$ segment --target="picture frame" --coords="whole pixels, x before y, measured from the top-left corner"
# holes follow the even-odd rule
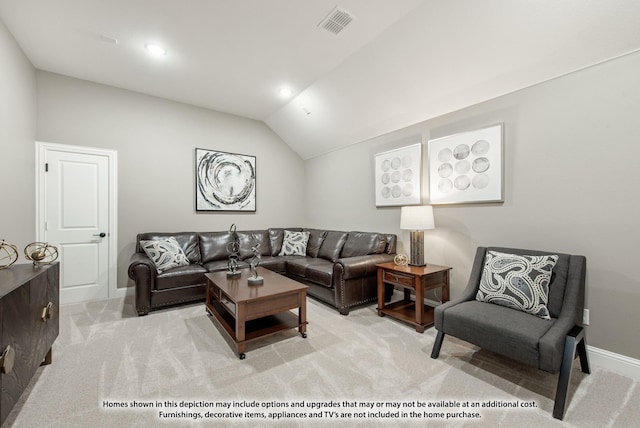
[[[211,211],[233,211],[256,212],[256,157],[253,156],[206,149],[195,148],[195,157],[196,199],[196,212]]]
[[[482,129],[450,135],[428,141],[429,189],[429,201],[430,205],[445,204],[491,203],[504,202],[503,124],[499,123]]]
[[[375,154],[375,199],[376,207],[395,206],[416,205],[421,203],[422,159],[422,142],[407,146]]]

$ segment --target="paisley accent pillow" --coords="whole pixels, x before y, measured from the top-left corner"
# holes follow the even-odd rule
[[[284,233],[284,238],[281,251],[280,251],[279,255],[306,255],[306,251],[308,240],[309,240],[310,232],[296,232],[285,230]]]
[[[553,268],[558,260],[558,255],[533,256],[529,255],[517,255],[488,251],[486,257],[478,292],[475,300],[501,305],[532,314],[544,319],[551,319],[547,307],[549,291],[549,285]]]
[[[141,240],[140,245],[148,256],[154,263],[159,274],[160,274],[169,269],[181,266],[186,266],[190,264],[188,259],[177,241],[174,237],[167,237],[169,238],[154,240]]]

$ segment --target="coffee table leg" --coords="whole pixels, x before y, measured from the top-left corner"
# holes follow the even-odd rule
[[[245,327],[246,309],[246,305],[242,303],[236,305],[235,329],[236,337],[237,352],[241,360],[246,358],[245,352],[246,348],[245,342]]]
[[[298,314],[299,331],[304,339],[307,337],[306,328],[306,290],[302,290],[300,293],[300,304]]]

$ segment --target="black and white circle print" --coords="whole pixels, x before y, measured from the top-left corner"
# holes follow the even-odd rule
[[[486,140],[481,139],[476,141],[469,146],[468,144],[459,144],[452,148],[446,147],[439,150],[437,157],[439,163],[437,171],[440,178],[437,184],[437,188],[441,193],[446,194],[454,190],[459,191],[463,191],[475,189],[479,190],[487,188],[490,183],[490,177],[487,173],[491,166],[489,159],[485,156],[491,148],[491,144]]]
[[[380,177],[380,196],[385,199],[393,200],[402,197],[410,197],[414,192],[414,186],[413,181],[416,177],[417,171],[415,171],[414,160],[411,155],[399,156],[394,155],[389,158],[382,160],[381,165],[382,174]]]
[[[253,164],[241,156],[228,153],[208,151],[200,158],[197,165],[198,185],[198,190],[205,200],[215,208],[228,209],[249,209],[251,204],[255,204],[255,169]]]

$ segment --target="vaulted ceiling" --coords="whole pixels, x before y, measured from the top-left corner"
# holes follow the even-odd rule
[[[263,121],[304,159],[309,158],[544,81],[640,49],[640,0],[448,0],[135,0],[0,0],[0,17],[36,68]],[[320,23],[337,7],[352,20],[336,34]],[[158,43],[168,51],[161,57],[151,57],[144,50],[146,43]],[[277,93],[283,86],[293,90],[287,99]]]

